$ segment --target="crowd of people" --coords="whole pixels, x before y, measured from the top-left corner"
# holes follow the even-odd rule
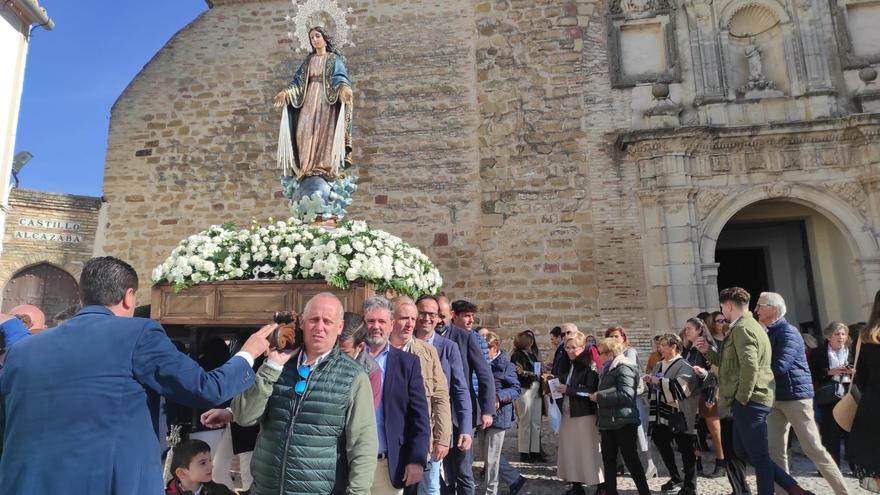
[[[157,493],[207,495],[234,493],[229,471],[231,454],[245,451],[229,447],[233,428],[250,428],[254,439],[240,459],[246,494],[497,494],[503,486],[516,495],[527,482],[501,451],[507,431],[515,427],[520,463],[548,463],[542,440],[542,416],[547,415],[558,437],[557,475],[570,484],[566,494],[618,494],[618,478],[628,474],[640,495],[651,494],[647,481],[659,474],[648,442],[653,442],[665,468],[664,493],[697,494],[697,476],[726,476],[735,495],[752,493],[745,481],[747,465],[755,469],[758,494],[807,494],[788,473],[789,430],[836,495],[849,493],[841,468],[841,443],[845,443],[845,461],[864,487],[877,490],[880,464],[871,441],[880,437],[873,416],[880,411],[880,291],[868,322],[853,328],[832,322],[822,346],[808,346],[797,328],[785,320],[786,302],[778,293],[761,293],[751,314],[749,292],[735,287],[720,291],[720,310],[686,319],[681,330],[654,336],[654,349],[643,364],[624,327],[614,325],[595,337],[567,322],[549,331],[553,354],[543,361],[535,332],[525,329],[505,343],[498,331],[476,327],[477,305],[440,296],[369,298],[358,308],[348,308],[332,293],[319,293],[308,300],[294,324],[265,324],[231,353],[226,346],[216,363],[196,362],[180,351],[153,319],[135,318],[137,273],[123,260],[101,256],[86,263],[80,281],[82,309],[56,328],[30,334],[21,318],[0,316],[0,419],[3,441],[0,453],[0,485],[5,493]],[[199,419],[207,429],[222,429],[225,440],[211,444],[172,428],[166,453],[160,432],[172,420],[168,404],[208,410]],[[859,401],[851,428],[838,426],[833,407],[850,394]],[[714,452],[715,469],[703,469],[703,452]]]

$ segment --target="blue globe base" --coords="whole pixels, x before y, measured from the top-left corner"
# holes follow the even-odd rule
[[[352,197],[357,188],[357,176],[344,176],[332,182],[321,176],[312,176],[306,177],[300,181],[292,176],[285,176],[281,178],[283,195],[290,200],[291,213],[302,221],[309,222],[334,218],[341,219],[345,217],[347,208],[352,202]]]

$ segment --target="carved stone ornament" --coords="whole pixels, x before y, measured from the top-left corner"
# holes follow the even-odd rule
[[[709,189],[701,189],[697,194],[696,199],[698,212],[700,220],[704,220],[715,207],[726,195],[725,193],[715,190]]]
[[[792,187],[790,183],[784,182],[773,182],[775,183],[765,185],[764,189],[769,198],[782,198],[790,196]]]
[[[639,16],[651,11],[653,4],[652,0],[622,0],[623,12],[629,16]]]
[[[778,91],[774,82],[770,80],[764,75],[763,62],[763,56],[760,48],[753,37],[744,50],[748,64],[749,72],[749,76],[747,82],[740,88],[740,92],[744,94],[746,98],[758,98],[780,96],[783,94]]]
[[[864,216],[868,214],[866,201],[867,196],[865,191],[861,184],[854,182],[837,182],[824,185],[827,190],[854,207]]]

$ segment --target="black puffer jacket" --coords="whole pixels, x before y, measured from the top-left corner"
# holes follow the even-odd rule
[[[599,429],[618,429],[627,425],[639,425],[640,417],[635,401],[637,387],[640,376],[635,364],[621,354],[614,359],[609,368],[600,378],[597,395],[598,413],[598,420],[597,424]]]
[[[584,395],[595,393],[598,388],[599,378],[597,370],[595,365],[591,359],[591,354],[588,348],[575,359],[571,363],[571,376],[568,382],[566,395],[568,396],[570,407],[570,415],[573,418],[597,414],[597,408],[596,403]],[[559,379],[565,384],[566,375]]]

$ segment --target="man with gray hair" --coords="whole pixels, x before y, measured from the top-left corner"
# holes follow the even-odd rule
[[[767,419],[770,457],[778,465],[788,473],[787,441],[790,427],[794,430],[801,447],[837,495],[847,494],[848,490],[840,470],[821,442],[821,438],[814,418],[812,377],[807,363],[803,340],[798,329],[785,320],[786,306],[782,296],[772,292],[762,292],[757,302],[756,311],[757,319],[767,330],[772,349],[771,366],[776,386],[775,399],[772,410]]]
[[[428,456],[431,433],[429,408],[425,390],[420,360],[417,356],[394,347],[390,340],[394,323],[394,309],[387,299],[376,296],[366,300],[363,305],[364,317],[368,330],[367,342],[370,355],[380,367],[382,380],[380,401],[375,411],[376,428],[378,436],[377,463],[370,495],[400,495],[406,487],[419,483],[422,479]],[[415,311],[411,311],[413,323],[415,319]]]

